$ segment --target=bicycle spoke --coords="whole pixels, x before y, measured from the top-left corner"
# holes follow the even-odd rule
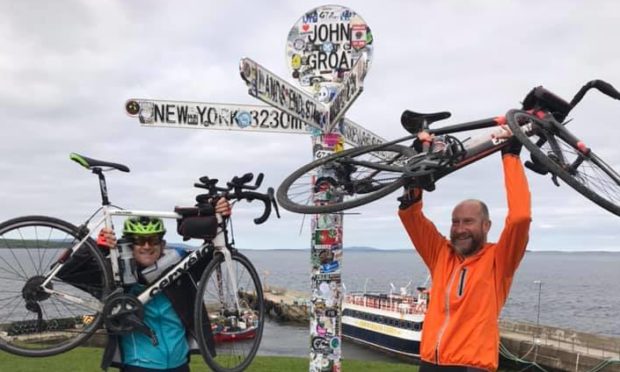
[[[91,239],[86,240],[48,283],[44,291],[40,287],[46,279],[43,274],[50,271],[57,259],[79,240],[80,234],[76,226],[54,218],[37,216],[17,218],[0,224],[0,281],[11,288],[10,292],[4,288],[0,292],[0,323],[9,336],[4,335],[0,345],[0,349],[23,356],[47,356],[61,353],[81,344],[84,340],[97,330],[101,321],[101,303],[95,298],[108,291],[108,285],[111,281],[104,259]],[[89,321],[83,324],[84,317],[88,317]]]
[[[8,270],[4,267],[0,267],[0,270],[4,272],[9,274],[13,273],[14,274],[19,278],[23,280],[26,280],[27,278],[23,276],[21,276],[19,272],[12,270],[14,271],[10,271]],[[8,263],[4,258],[0,257],[5,264],[10,268],[11,268]]]
[[[377,199],[394,191],[402,185],[402,178],[406,163],[415,156],[415,151],[409,147],[397,145],[375,145],[351,149],[317,160],[298,169],[285,179],[278,189],[277,197],[281,207],[294,212],[311,214],[320,213],[332,213],[362,205]]]
[[[16,310],[22,302],[21,300],[21,296],[16,296],[15,298],[14,296],[14,301],[9,302],[7,305],[2,307],[2,312],[6,311],[3,309],[5,308],[9,308],[10,310],[5,318],[4,316],[3,319],[11,319],[11,317]],[[10,305],[12,304],[15,303],[15,307],[14,305],[11,309]]]
[[[215,341],[216,356],[211,356],[209,351],[203,351],[203,355],[206,361],[212,369],[225,371],[232,370],[242,370],[250,363],[256,352],[262,335],[264,308],[262,304],[262,292],[259,292],[260,283],[254,269],[248,271],[247,259],[236,252],[229,263],[223,260],[223,256],[217,256],[216,261],[212,262],[203,276],[199,291],[201,303],[207,307]],[[247,296],[261,296],[255,300],[248,301]],[[237,287],[232,287],[235,282]]]

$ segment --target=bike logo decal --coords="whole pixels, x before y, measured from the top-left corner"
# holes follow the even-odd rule
[[[212,246],[208,244],[204,244],[202,249],[198,249],[194,251],[175,266],[175,268],[163,277],[156,281],[151,287],[149,294],[151,297],[155,295],[173,283],[179,277],[183,274],[196,263],[206,257],[207,253]]]

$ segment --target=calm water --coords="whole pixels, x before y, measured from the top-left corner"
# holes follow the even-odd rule
[[[620,337],[620,253],[578,253],[528,252],[523,260],[514,280],[509,299],[502,313],[501,318],[536,323],[538,315],[540,324],[561,327],[590,333]],[[426,269],[418,255],[414,251],[372,252],[348,251],[344,251],[342,277],[348,291],[363,289],[365,282],[368,290],[389,291],[391,283],[400,288],[413,279],[412,286],[421,285],[426,277]],[[310,285],[310,251],[259,251],[241,250],[252,260],[263,279],[265,271],[270,272],[266,279],[268,284],[307,291]],[[540,313],[537,305],[540,288]]]

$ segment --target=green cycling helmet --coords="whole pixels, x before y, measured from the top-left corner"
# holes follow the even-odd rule
[[[123,233],[124,236],[131,235],[153,235],[157,234],[162,235],[166,232],[162,219],[153,217],[142,216],[140,217],[135,217],[129,218],[124,222]]]

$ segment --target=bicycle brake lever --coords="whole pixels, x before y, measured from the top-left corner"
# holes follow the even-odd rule
[[[552,174],[551,178],[553,183],[554,183],[556,187],[560,187],[560,185],[557,179],[557,176],[554,174]]]
[[[267,191],[269,198],[274,208],[277,218],[280,218],[279,209],[276,200],[274,196],[274,189],[271,187],[269,187]]]

